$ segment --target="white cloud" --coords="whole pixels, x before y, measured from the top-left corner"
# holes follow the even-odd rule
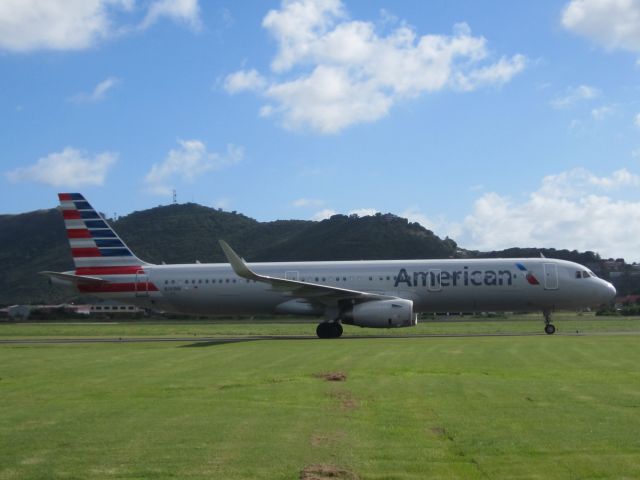
[[[596,120],[602,120],[614,113],[614,108],[610,106],[604,105],[604,106],[592,109],[591,114],[592,117]]]
[[[285,127],[292,129],[308,128],[321,133],[336,133],[353,124],[375,121],[387,115],[392,106],[398,102],[447,88],[462,91],[471,91],[484,86],[499,86],[508,82],[525,68],[527,62],[524,56],[503,57],[492,64],[485,37],[472,35],[469,26],[463,23],[455,25],[452,35],[417,35],[413,29],[402,22],[385,36],[378,34],[374,22],[350,20],[341,0],[283,0],[280,10],[270,10],[263,20],[263,26],[276,40],[278,49],[271,63],[275,79],[265,85],[266,80],[255,70],[235,72],[227,77],[225,84],[231,94],[247,88],[259,92],[270,102],[259,110],[261,116],[278,116]],[[237,88],[237,84],[249,87]]]
[[[625,168],[613,172],[610,176],[599,177],[585,169],[581,168],[575,168],[575,169],[557,174],[544,177],[539,192],[547,197],[562,198],[568,198],[587,194],[592,191],[594,187],[604,190],[612,190],[619,189],[623,187],[640,187],[640,176],[631,173]]]
[[[17,168],[5,174],[8,180],[15,183],[22,182],[33,182],[45,184],[57,187],[69,187],[73,188],[94,185],[102,186],[108,172],[117,159],[117,154],[105,152],[92,156],[87,153],[71,147],[66,147],[62,152],[52,153],[45,157],[39,159],[36,164],[26,167]]]
[[[75,102],[82,103],[93,103],[98,102],[104,99],[109,90],[113,89],[113,88],[121,83],[121,80],[119,78],[111,76],[102,81],[103,82],[98,83],[91,93],[86,93],[84,92],[74,95],[71,100]]]
[[[138,10],[134,6],[134,0],[1,0],[0,5],[0,50],[15,52],[26,52],[38,50],[80,50],[89,48],[106,39],[134,30],[133,25],[139,22],[134,17]],[[199,24],[198,0],[159,0],[150,4],[143,20],[138,28],[146,28],[162,17],[186,23],[195,29]]]
[[[640,0],[572,0],[565,7],[562,14],[562,23],[565,28],[578,34],[586,37],[610,49],[623,49],[635,52],[640,52]]]
[[[307,207],[314,206],[316,207],[321,206],[325,203],[324,201],[319,199],[304,198],[301,198],[297,199],[292,202],[292,206],[300,208],[303,207]]]
[[[353,209],[348,212],[348,215],[355,215],[359,217],[363,217],[376,215],[380,211],[374,208],[361,208],[357,209]],[[311,220],[319,221],[330,218],[332,216],[338,214],[335,210],[327,208],[317,212],[312,216]],[[303,206],[312,205],[312,203],[307,203],[307,199],[299,199],[303,201],[301,205],[295,205],[298,206]]]
[[[191,27],[192,29],[197,30],[201,28],[200,14],[198,0],[158,0],[151,4],[144,19],[139,27],[145,29],[154,24],[163,17],[172,20],[184,23]]]
[[[150,192],[162,195],[168,195],[172,193],[173,185],[176,181],[192,182],[198,177],[208,172],[222,169],[238,163],[243,159],[244,153],[243,148],[229,144],[225,155],[207,151],[206,145],[199,140],[179,140],[180,148],[170,151],[164,161],[154,165],[144,178]]]
[[[229,75],[225,78],[224,87],[227,92],[232,94],[244,91],[262,91],[265,87],[267,83],[265,79],[254,69],[247,71],[239,71]]]
[[[640,128],[640,113],[638,113],[634,118],[634,123],[636,127]]]
[[[327,219],[334,215],[336,215],[336,211],[335,211],[331,209],[323,209],[312,216],[312,220],[317,221],[319,221]]]
[[[349,211],[349,215],[356,215],[359,217],[373,216],[380,212],[378,210],[374,208],[360,208],[358,209],[354,209]]]
[[[579,85],[581,86],[568,88],[565,94],[551,101],[551,107],[558,109],[567,108],[572,106],[579,102],[596,98],[600,95],[600,91],[594,87],[586,85]]]
[[[311,75],[294,81],[272,85],[266,94],[279,102],[279,107],[261,111],[262,117],[277,113],[282,115],[284,127],[296,129],[305,125],[321,133],[335,133],[354,123],[374,121],[387,114],[393,100],[377,89],[375,83],[355,83],[343,69],[319,65]]]
[[[610,176],[598,177],[583,168],[544,177],[539,189],[529,195],[525,200],[519,201],[494,192],[486,193],[476,200],[472,211],[461,224],[459,234],[454,237],[462,247],[484,250],[502,249],[516,246],[525,247],[552,247],[596,251],[605,256],[622,256],[632,260],[638,260],[637,239],[640,235],[640,201],[624,200],[624,193],[628,194],[630,189],[640,189],[640,176],[623,169],[613,172]]]
[[[459,81],[460,87],[465,90],[471,91],[483,86],[495,85],[499,86],[509,82],[513,76],[521,72],[525,68],[527,61],[526,57],[520,54],[516,54],[510,59],[503,57],[495,64],[480,68],[471,72],[467,75],[459,75]]]

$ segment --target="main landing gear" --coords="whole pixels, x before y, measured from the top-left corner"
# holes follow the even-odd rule
[[[319,338],[339,338],[343,332],[343,328],[339,321],[333,322],[325,322],[321,323],[317,326],[316,333]]]
[[[556,330],[555,326],[551,323],[551,312],[549,311],[544,311],[543,314],[544,314],[545,326],[544,330],[546,334],[550,335],[554,334]]]

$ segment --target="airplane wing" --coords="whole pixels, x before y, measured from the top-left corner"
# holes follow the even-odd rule
[[[243,278],[260,282],[270,284],[273,289],[285,292],[290,292],[292,295],[323,303],[332,303],[339,300],[352,299],[361,301],[382,300],[396,299],[396,296],[383,295],[336,287],[316,284],[294,280],[268,276],[259,274],[250,269],[244,260],[238,256],[228,244],[222,240],[218,240],[228,260],[236,274]]]

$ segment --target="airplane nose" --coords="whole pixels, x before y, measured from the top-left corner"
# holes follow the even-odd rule
[[[603,302],[607,302],[615,298],[617,292],[615,287],[609,282],[604,281],[604,287],[605,288],[601,289]]]

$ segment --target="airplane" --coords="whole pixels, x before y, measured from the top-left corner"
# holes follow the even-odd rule
[[[557,310],[583,309],[609,302],[616,294],[615,287],[578,263],[548,258],[463,259],[246,263],[223,239],[218,241],[229,263],[215,264],[152,264],[139,259],[80,193],[59,193],[59,201],[76,270],[62,272],[40,271],[57,284],[73,287],[81,294],[87,294],[166,312],[203,315],[257,315],[290,314],[324,317],[315,330],[319,338],[339,338],[343,332],[343,324],[376,328],[408,327],[416,325],[419,313],[453,312],[542,311],[545,323],[544,331],[550,335],[557,331],[551,321],[551,313]]]

